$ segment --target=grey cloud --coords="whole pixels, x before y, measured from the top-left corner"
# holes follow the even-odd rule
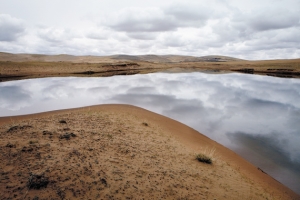
[[[0,14],[0,41],[6,41],[10,42],[15,40],[25,31],[25,27],[22,21],[18,19],[14,18],[9,15],[4,14]]]
[[[100,40],[104,40],[108,38],[109,37],[100,33],[95,32],[91,32],[87,34],[86,33],[86,37],[92,39]]]
[[[149,32],[170,31],[176,29],[176,22],[170,17],[165,16],[162,10],[155,8],[144,9],[136,8],[127,8],[120,11],[110,18],[106,24],[106,25],[114,30],[118,31],[133,32]]]
[[[267,8],[256,10],[252,10],[249,12],[242,12],[241,10],[237,10],[233,11],[230,18],[230,22],[233,26],[233,27],[242,32],[248,34],[252,34],[256,32],[272,30],[283,29],[292,27],[296,27],[300,25],[300,19],[299,15],[300,9],[296,7],[291,8],[287,9],[281,6],[281,7],[275,5]]]
[[[165,14],[171,16],[175,18],[177,22],[179,27],[200,27],[204,25],[209,18],[214,18],[213,10],[211,8],[203,6],[204,5],[197,5],[177,4],[173,4],[164,10]]]
[[[156,33],[152,32],[128,32],[127,35],[131,38],[141,40],[152,40],[156,39],[157,35]]]
[[[240,23],[235,23],[234,21],[226,19],[219,19],[215,24],[211,26],[214,33],[218,37],[213,41],[209,43],[215,43],[215,45],[213,46],[220,47],[227,43],[234,42],[238,42],[242,40],[247,40],[251,39],[252,36],[247,25],[242,22]],[[210,47],[210,44],[206,45]]]
[[[179,4],[177,5],[173,5],[166,9],[165,13],[176,17],[176,19],[183,20],[190,20],[192,21],[205,20],[207,19],[210,12],[210,11],[195,7],[188,6],[185,4],[181,5]]]
[[[169,47],[181,47],[185,46],[188,42],[181,38],[181,35],[177,35],[171,34],[170,35],[166,35],[163,39],[163,44]]]
[[[148,32],[146,31],[152,32],[169,31],[174,30],[177,28],[176,24],[172,20],[158,19],[128,19],[113,25],[111,25],[111,28],[118,31],[133,32]]]
[[[298,13],[300,12],[299,8],[293,8],[288,10],[277,6],[269,6],[268,9],[260,10],[253,10],[248,12],[244,12],[238,9],[234,9],[217,19],[216,23],[211,26],[215,39],[206,44],[207,47],[214,47],[217,49],[223,49],[227,52],[233,51],[231,55],[236,56],[239,54],[245,55],[252,60],[250,53],[254,53],[257,58],[255,51],[262,51],[256,53],[265,56],[267,55],[271,58],[282,57],[279,53],[279,55],[273,54],[276,49],[289,49],[293,52],[297,52],[299,48],[299,34],[300,18]],[[289,54],[288,52],[284,52],[281,50],[281,54]],[[227,50],[225,46],[231,46]]]
[[[95,28],[93,27],[89,30],[87,30],[85,34],[84,34],[86,38],[98,40],[106,40],[112,37],[113,37],[111,31],[105,28],[101,28],[99,27]]]
[[[69,42],[73,39],[78,38],[82,38],[82,36],[76,31],[70,29],[60,28],[40,28],[38,31],[37,36],[44,40],[45,41],[52,43],[59,43],[59,45],[64,44]],[[74,46],[77,44],[73,44]],[[72,46],[71,44],[70,46]]]
[[[39,37],[44,40],[49,42],[56,43],[64,41],[65,37],[64,30],[58,30],[48,29],[44,29],[46,30],[41,30],[39,33]]]
[[[299,22],[300,19],[299,14],[292,12],[294,11],[282,10],[273,10],[275,11],[267,12],[263,11],[263,12],[249,19],[249,24],[253,30],[262,31],[270,30],[287,28],[291,27],[298,26],[300,25]]]
[[[114,20],[110,20],[106,25],[114,30],[119,31],[124,31],[129,33],[134,32],[154,32],[173,31],[181,27],[201,27],[205,24],[208,19],[212,17],[210,9],[198,5],[197,8],[183,4],[176,4],[163,9],[156,9],[128,8],[123,10],[118,14],[114,17]]]

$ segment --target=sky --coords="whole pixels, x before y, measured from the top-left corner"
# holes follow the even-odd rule
[[[300,58],[300,0],[247,0],[243,1],[235,0],[187,0],[183,1],[159,0],[146,0],[142,1],[134,0],[88,0],[82,1],[66,0],[62,1],[56,0],[0,0],[0,51],[14,53],[61,54],[84,55],[104,55],[125,54],[136,55],[151,54],[164,55],[173,54],[197,56],[214,55],[222,55],[251,60],[270,59],[283,59]]]

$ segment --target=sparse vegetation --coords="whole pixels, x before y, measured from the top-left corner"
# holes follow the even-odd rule
[[[34,144],[39,142],[36,140],[31,140],[30,139],[29,144]]]
[[[30,173],[30,177],[28,178],[27,187],[30,189],[39,189],[47,187],[47,186],[49,183],[49,178],[44,176],[44,174],[34,174]]]
[[[113,135],[111,134],[107,134],[107,136],[109,139],[113,139]]]
[[[6,144],[6,147],[11,148],[15,148],[17,146],[15,144],[11,144],[10,142]]]
[[[203,154],[197,154],[196,156],[196,160],[198,160],[200,162],[207,163],[208,164],[212,164],[212,159],[209,157]]]
[[[72,137],[76,137],[76,134],[72,133],[66,133],[64,134],[59,136],[59,139],[67,139],[68,140]]]
[[[68,123],[64,120],[60,120],[59,123],[63,124],[67,124]]]
[[[64,62],[46,62],[41,60],[39,61],[34,59],[25,61],[23,57],[16,60],[23,60],[23,62],[16,62],[13,58],[11,62],[0,61],[0,77],[2,81],[14,80],[32,78],[70,76],[89,76],[102,77],[117,75],[143,74],[148,73],[164,71],[171,69],[179,69],[183,72],[186,70],[191,71],[212,70],[216,72],[225,70],[226,71],[235,71],[250,72],[244,69],[252,69],[249,71],[254,73],[284,77],[300,77],[299,59],[286,60],[248,61],[220,56],[216,57],[203,57],[200,61],[198,57],[193,58],[191,57],[177,56],[166,58],[155,56],[158,60],[153,57],[151,59],[141,58],[134,56],[134,59],[138,58],[139,60],[130,60],[133,58],[126,56],[122,57],[122,63],[116,63],[120,60],[103,57],[103,63],[97,58],[97,63],[93,58],[85,59],[85,62],[74,63],[67,58]],[[78,61],[80,59],[75,57],[73,58]],[[62,59],[61,54],[58,60]]]

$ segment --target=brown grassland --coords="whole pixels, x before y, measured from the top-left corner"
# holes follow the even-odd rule
[[[282,60],[256,61],[249,61],[230,58],[221,60],[222,56],[211,57],[199,60],[194,57],[178,56],[170,56],[166,58],[162,56],[134,57],[135,56],[101,57],[91,57],[87,56],[79,57],[64,55],[53,56],[31,55],[24,55],[0,53],[0,80],[4,81],[33,78],[52,77],[79,76],[100,77],[107,76],[120,75],[141,74],[155,72],[184,72],[199,71],[211,73],[238,72],[259,74],[283,77],[300,77],[300,59]]]

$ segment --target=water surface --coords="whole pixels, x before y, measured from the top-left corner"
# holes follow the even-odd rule
[[[134,105],[159,113],[177,120],[190,126],[214,140],[233,150],[281,182],[300,194],[300,85],[300,79],[288,79],[242,74],[215,74],[193,73],[156,73],[143,75],[119,76],[100,78],[47,78],[16,81],[0,83],[0,116],[9,116],[61,109],[108,103],[122,103]]]

